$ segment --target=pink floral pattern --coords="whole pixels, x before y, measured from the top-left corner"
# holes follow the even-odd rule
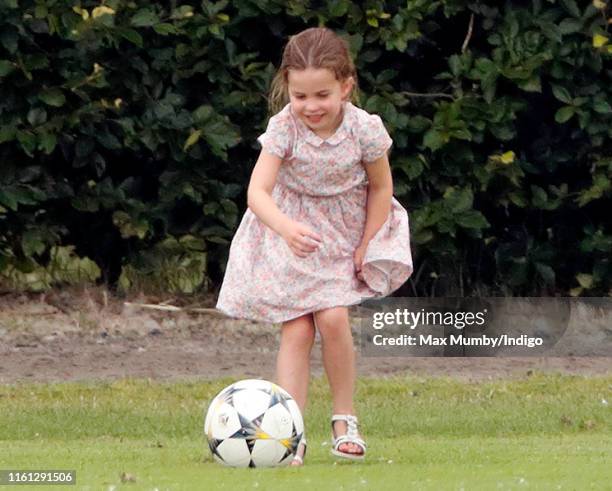
[[[388,219],[368,244],[362,267],[363,282],[356,277],[353,254],[361,240],[365,224],[368,184],[364,166],[382,156],[393,144],[379,116],[370,114],[348,102],[343,105],[343,121],[332,137],[323,140],[293,114],[289,104],[269,121],[266,132],[257,139],[267,151],[283,159],[272,195],[279,209],[292,218],[308,225],[324,239],[316,251],[303,258],[294,255],[282,238],[261,222],[251,210],[247,209],[232,241],[226,270],[216,307],[220,311],[232,317],[275,323],[287,321],[308,313],[331,307],[355,305],[368,298],[387,296],[401,286],[413,271],[411,252],[408,213],[394,197]]]

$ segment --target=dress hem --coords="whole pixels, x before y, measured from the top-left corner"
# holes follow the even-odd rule
[[[215,307],[216,310],[229,317],[238,320],[249,320],[257,322],[277,324],[296,319],[306,314],[313,313],[318,311],[335,307],[349,307],[361,304],[361,302],[371,298],[377,298],[375,297],[365,297],[359,301],[349,304],[334,304],[324,305],[320,307],[317,307],[317,310],[306,310],[298,314],[285,319],[277,320],[272,320],[254,316],[237,316],[233,315],[227,310],[219,307]]]

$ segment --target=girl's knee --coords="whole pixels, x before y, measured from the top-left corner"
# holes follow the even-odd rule
[[[312,318],[312,314],[308,314],[299,318],[283,323],[281,333],[282,341],[293,345],[304,346],[311,346],[314,344],[315,336],[315,326]]]
[[[317,328],[318,328],[322,338],[324,339],[328,336],[335,337],[346,333],[350,333],[350,326],[348,318],[348,309],[345,307],[333,307],[335,308],[325,309],[314,313],[314,316]]]

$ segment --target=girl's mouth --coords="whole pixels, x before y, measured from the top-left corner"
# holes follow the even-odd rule
[[[322,119],[323,115],[318,115],[316,116],[306,116],[309,121],[313,123],[318,123]]]

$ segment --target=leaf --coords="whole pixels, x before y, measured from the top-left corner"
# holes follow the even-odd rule
[[[481,86],[486,103],[492,104],[494,98],[496,90],[496,82],[498,75],[497,71],[493,71],[488,73],[482,78],[481,82]]]
[[[3,77],[7,75],[16,69],[15,64],[12,62],[8,60],[0,60],[0,77]]]
[[[5,142],[14,140],[15,137],[17,132],[16,131],[15,127],[6,125],[8,126],[0,126],[0,143],[5,143]]]
[[[31,256],[34,254],[42,254],[45,250],[46,247],[44,243],[41,239],[41,235],[39,231],[30,229],[25,232],[22,237],[21,242],[21,246],[23,251],[26,256]]]
[[[416,245],[421,245],[429,242],[433,240],[434,236],[433,232],[429,229],[419,230],[415,231],[411,239]]]
[[[206,245],[205,240],[199,238],[192,235],[184,235],[178,240],[179,244],[189,250],[198,251],[206,251]]]
[[[193,131],[187,139],[183,147],[183,151],[185,151],[199,140],[202,133],[202,130],[195,130],[197,131]]]
[[[83,282],[93,282],[102,275],[100,270],[96,263],[86,257],[80,258],[74,254],[74,246],[54,246],[51,251],[51,261],[47,268],[51,273],[52,281],[59,283],[66,283],[73,284]]]
[[[539,275],[544,279],[547,284],[553,285],[555,282],[555,276],[556,278],[555,272],[551,266],[538,262],[535,263],[535,268]]]
[[[571,18],[563,19],[559,25],[559,29],[563,35],[575,33],[581,31],[583,27],[583,22],[580,20]]]
[[[564,87],[559,85],[553,84],[552,85],[552,90],[555,97],[562,102],[563,102],[567,104],[571,104],[572,102],[572,98],[567,88]]]
[[[66,101],[65,96],[59,88],[51,88],[53,89],[48,89],[38,94],[39,99],[48,105],[56,107],[62,107]]]
[[[481,212],[476,210],[470,210],[456,216],[456,223],[462,227],[472,229],[481,229],[491,226],[487,220]]]
[[[114,15],[115,11],[111,8],[107,6],[101,5],[102,6],[95,7],[92,12],[92,18],[96,19],[97,18],[104,15]]]
[[[593,275],[581,273],[576,275],[576,278],[578,282],[583,289],[590,289],[593,285]]]
[[[340,17],[346,14],[349,6],[349,2],[345,0],[333,0],[328,2],[328,10],[331,17]]]
[[[106,132],[101,132],[96,134],[96,139],[106,148],[112,150],[117,150],[122,148],[122,144],[117,138],[117,137],[108,131],[104,131]]]
[[[453,75],[456,77],[460,76],[461,68],[461,59],[458,55],[454,54],[449,59],[449,66]]]
[[[17,52],[18,46],[18,32],[16,28],[8,24],[3,22],[2,27],[0,30],[0,42],[9,53],[13,54]]]
[[[112,217],[113,223],[120,231],[122,237],[124,238],[137,237],[141,239],[145,238],[149,229],[149,223],[144,219],[133,220],[129,214],[123,211],[115,211]]]
[[[581,287],[575,287],[577,288],[572,288],[570,291],[570,296],[575,297],[576,297],[580,296],[583,290],[583,288]]]
[[[604,100],[598,100],[594,103],[593,107],[595,111],[601,114],[607,114],[612,113],[612,108],[608,102]]]
[[[576,18],[580,18],[581,16],[581,12],[575,0],[560,0],[561,5],[563,6],[566,11]]]
[[[17,131],[17,138],[22,148],[26,154],[32,157],[34,151],[36,147],[36,136],[32,133],[28,131]]]
[[[508,151],[501,155],[500,159],[501,163],[505,164],[509,164],[515,161],[515,153],[512,151]]]
[[[45,154],[50,155],[56,147],[57,143],[57,138],[55,134],[50,133],[46,133],[41,136],[39,142],[39,150],[45,151]]]
[[[0,187],[0,204],[5,206],[14,211],[18,210],[18,204],[15,198],[8,188],[4,188]]]
[[[594,34],[592,39],[592,43],[593,47],[598,48],[599,48],[607,44],[609,40],[609,38],[605,36],[598,34]]]
[[[137,27],[149,27],[159,23],[160,22],[158,16],[152,11],[148,9],[141,9],[130,19],[130,24]]]
[[[194,13],[193,12],[193,7],[189,5],[183,5],[173,10],[170,18],[173,19],[179,20],[181,19],[193,17]]]
[[[137,31],[133,29],[126,28],[118,30],[118,34],[133,44],[139,47],[143,48],[143,39],[141,35]]]
[[[27,118],[28,122],[33,126],[38,126],[46,122],[47,118],[47,111],[43,108],[33,108],[28,111]]]
[[[448,209],[450,213],[461,213],[470,209],[473,204],[473,193],[471,189],[467,187],[461,189],[457,189],[453,187],[449,187],[445,192],[443,196],[445,205],[444,206]]]
[[[515,205],[520,208],[524,208],[527,207],[528,203],[525,197],[522,192],[516,191],[509,194],[510,201]]]
[[[564,123],[568,121],[575,113],[576,109],[574,106],[565,106],[556,111],[555,116],[555,121],[559,123]]]
[[[168,23],[159,23],[161,24],[157,24],[153,27],[155,31],[156,32],[161,35],[164,36],[171,34],[177,34],[178,32],[177,28],[173,25]]]
[[[527,80],[519,82],[518,86],[523,90],[530,92],[541,92],[541,79],[537,74]]]
[[[429,129],[425,134],[423,140],[423,144],[427,147],[434,151],[435,151],[442,147],[445,143],[441,135],[438,131],[434,129]]]
[[[78,6],[73,6],[72,9],[74,12],[81,16],[82,19],[85,20],[85,21],[89,19],[89,12],[85,9],[82,8]]]
[[[393,160],[393,167],[397,167],[403,171],[410,180],[414,180],[420,175],[421,175],[424,169],[423,162],[418,156],[410,156],[406,158],[396,159]]]

